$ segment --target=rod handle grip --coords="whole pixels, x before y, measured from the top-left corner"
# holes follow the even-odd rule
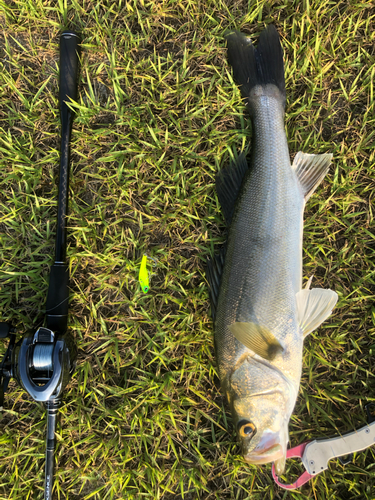
[[[61,34],[60,43],[60,65],[59,88],[59,94],[60,112],[63,116],[65,110],[69,109],[66,104],[71,99],[75,101],[77,100],[77,94],[79,57],[78,54],[80,40],[77,34],[72,31],[65,31]]]
[[[65,264],[54,263],[51,268],[49,280],[49,285],[46,306],[46,326],[53,331],[61,334],[65,333],[67,326],[68,310],[69,288],[69,273],[68,266]]]

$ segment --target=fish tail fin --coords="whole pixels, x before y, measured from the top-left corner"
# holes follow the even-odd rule
[[[278,33],[274,25],[269,25],[260,35],[256,49],[250,39],[245,35],[238,31],[232,31],[226,36],[228,49],[228,60],[233,69],[234,78],[240,86],[243,98],[249,98],[251,90],[257,86],[265,87],[270,84],[276,86],[279,90],[285,107],[285,83],[283,57],[283,52]]]

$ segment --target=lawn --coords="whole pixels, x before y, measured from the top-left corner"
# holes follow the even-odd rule
[[[71,277],[70,325],[79,346],[76,372],[65,392],[57,434],[55,499],[272,500],[290,499],[345,500],[375,498],[374,448],[358,454],[350,465],[332,461],[328,470],[294,493],[282,490],[273,483],[270,466],[249,466],[243,462],[217,375],[205,269],[206,258],[225,240],[225,227],[214,187],[215,173],[229,161],[233,149],[247,149],[252,135],[248,115],[226,59],[224,30],[236,27],[255,38],[268,23],[276,24],[284,51],[287,95],[286,127],[291,156],[300,150],[309,153],[333,152],[332,170],[308,203],[305,218],[304,249],[304,278],[314,274],[313,286],[336,289],[340,299],[332,317],[306,340],[300,393],[290,425],[291,445],[343,433],[365,424],[364,404],[375,400],[375,293],[373,200],[375,184],[375,117],[374,94],[375,62],[375,11],[370,2],[294,1],[127,1],[0,0],[0,320],[13,322],[19,337],[42,324],[54,243],[60,127],[58,105],[59,34],[66,28],[78,30],[82,37],[80,84],[73,130],[68,248]],[[0,413],[0,500],[40,499],[43,493],[46,414],[13,380]],[[150,256],[150,292],[143,294],[137,277],[144,253]],[[292,464],[287,479],[298,470]],[[1,341],[0,354],[4,354],[6,343]]]

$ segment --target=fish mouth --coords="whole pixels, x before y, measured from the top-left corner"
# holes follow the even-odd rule
[[[266,431],[262,436],[259,442],[255,448],[250,451],[246,453],[246,450],[244,450],[244,458],[248,463],[259,464],[263,464],[271,462],[275,462],[278,460],[283,459],[286,453],[286,446],[287,445],[283,446],[283,436],[278,432],[274,432]]]
[[[276,461],[284,456],[284,452],[283,448],[280,444],[276,444],[265,450],[256,450],[244,456],[244,458],[248,463],[255,464],[263,464]]]

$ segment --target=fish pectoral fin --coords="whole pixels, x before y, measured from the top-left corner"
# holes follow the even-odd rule
[[[256,354],[267,360],[273,360],[278,353],[284,351],[283,347],[270,330],[257,324],[250,322],[237,322],[229,326],[229,329],[237,339],[244,345],[250,349]]]
[[[298,152],[295,157],[293,162],[292,167],[296,174],[304,195],[305,200],[306,202],[313,193],[328,172],[333,154],[309,154],[301,152]]]
[[[334,307],[338,299],[337,293],[329,289],[321,289],[317,288],[311,289],[305,288],[296,294],[297,304],[298,322],[305,337],[320,326],[331,314]]]

